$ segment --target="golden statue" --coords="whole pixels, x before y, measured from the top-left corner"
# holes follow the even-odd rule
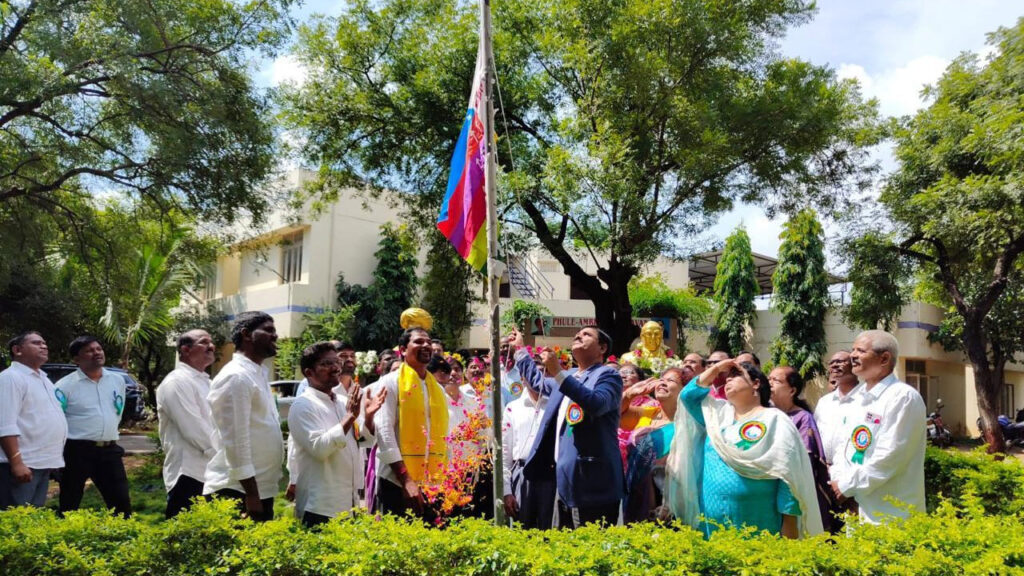
[[[638,341],[634,343],[634,351],[627,353],[622,356],[621,362],[637,364],[636,353],[638,352],[645,358],[668,358],[667,353],[669,349],[663,344],[664,335],[664,331],[661,323],[653,320],[645,323],[642,328],[640,337]]]
[[[403,330],[407,330],[411,328],[420,328],[429,332],[432,327],[432,317],[429,312],[421,308],[412,307],[403,311],[400,317],[400,323]]]

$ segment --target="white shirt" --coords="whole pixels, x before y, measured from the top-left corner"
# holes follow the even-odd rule
[[[297,485],[300,469],[296,457],[296,450],[293,437],[289,434],[286,450],[286,469],[288,473],[288,484]],[[365,448],[371,448],[376,438],[365,429],[364,413],[361,411],[356,421],[360,435],[358,439],[359,446]],[[341,404],[347,408],[348,397],[347,390],[340,384],[332,389]],[[370,386],[364,390],[364,400],[369,397]],[[306,385],[302,390],[308,389],[308,378],[301,382]],[[362,479],[359,487],[363,487],[366,482]]]
[[[329,395],[309,386],[290,408],[288,418],[290,437],[290,448],[294,453],[294,463],[301,472],[293,471],[293,479],[296,484],[296,516],[301,517],[306,512],[332,517],[359,505],[358,489],[363,487],[363,461],[355,432],[361,428],[358,423],[346,433],[341,425],[346,415],[347,397],[336,392],[334,401]]]
[[[852,401],[852,389],[850,394],[843,395],[838,388],[820,398],[814,410],[814,417],[822,440],[824,456],[830,465],[833,461],[833,454],[842,446],[844,439],[843,435],[847,431],[842,428],[842,418],[841,409]]]
[[[384,375],[373,387],[373,395],[377,394],[382,388],[387,390],[387,395],[382,406],[374,418],[378,448],[376,456],[376,474],[378,479],[383,479],[400,486],[399,480],[392,470],[390,465],[403,459],[398,442],[398,378],[399,370]],[[427,408],[425,416],[426,438],[430,438],[431,427],[430,412]],[[428,397],[425,380],[420,380],[420,388],[426,405]],[[450,399],[445,391],[440,389],[446,400]]]
[[[924,466],[926,439],[926,410],[923,400],[917,391],[891,374],[869,390],[863,382],[850,392],[854,399],[842,408],[842,428],[845,438],[835,455],[835,461],[830,470],[831,477],[844,495],[855,498],[859,505],[861,519],[870,523],[880,523],[885,516],[907,517],[906,507],[899,508],[885,500],[889,496],[921,512],[925,510]],[[853,462],[857,451],[853,439],[854,430],[863,425],[870,431],[870,442],[863,451],[863,463]]]
[[[308,379],[304,377],[296,386],[296,391],[295,389],[294,397],[296,398],[300,397],[309,386]]]
[[[45,373],[15,361],[10,367],[0,373],[0,436],[17,436],[23,463],[31,469],[41,469],[60,468],[64,466],[63,449],[67,434],[67,424],[60,404],[55,394],[55,388]],[[0,449],[0,462],[8,462],[6,454]]]
[[[542,419],[546,405],[546,397],[539,397],[538,401],[534,402],[529,393],[524,393],[521,397],[509,403],[503,413],[502,426],[502,458],[504,482],[504,495],[512,495],[511,476],[512,467],[515,461],[526,459],[532,447]]]
[[[95,382],[79,369],[56,382],[56,395],[59,400],[62,396],[66,401],[64,409],[66,418],[69,439],[96,441],[117,441],[119,437],[118,429],[125,402],[126,386],[123,376],[103,368],[99,381]]]
[[[182,475],[203,482],[206,466],[215,453],[213,446],[213,426],[210,406],[207,399],[210,389],[210,379],[208,375],[183,362],[167,375],[157,389],[156,396],[159,421],[159,434],[165,457],[163,468],[163,476],[166,489],[170,491]]]
[[[490,418],[490,406],[494,403],[480,399],[471,385],[466,384],[459,387],[459,400],[452,400],[450,395],[445,394],[449,416],[448,423],[448,453],[450,459],[457,457],[462,461],[467,457],[481,454],[486,448],[472,442],[451,440],[451,437],[458,427],[469,420],[469,413],[483,409],[486,415]],[[488,439],[493,436],[493,432],[489,429],[483,432]]]
[[[212,381],[208,397],[214,424],[213,444],[215,454],[206,467],[204,494],[211,494],[226,488],[245,493],[240,481],[254,476],[261,499],[271,498],[278,494],[284,450],[276,401],[269,385],[266,370],[240,353],[235,353],[232,359]]]

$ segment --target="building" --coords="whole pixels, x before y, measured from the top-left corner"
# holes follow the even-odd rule
[[[335,283],[341,273],[349,283],[368,285],[372,279],[381,224],[397,222],[396,213],[386,202],[341,193],[337,201],[318,214],[291,222],[278,214],[267,227],[218,260],[202,298],[231,316],[246,310],[262,310],[274,316],[280,338],[297,337],[303,328],[303,313],[333,304]],[[954,433],[977,435],[977,403],[971,366],[961,353],[948,352],[926,339],[941,323],[941,310],[918,302],[904,309],[895,332],[900,344],[899,375],[920,390],[930,412],[941,397],[945,405],[943,416]],[[501,307],[510,306],[514,297],[537,301],[553,313],[544,330],[534,338],[538,345],[567,346],[578,327],[593,323],[594,308],[550,255],[538,250],[511,259],[501,286]],[[644,273],[663,275],[669,285],[708,288],[713,284],[716,253],[707,253],[683,263],[659,257]],[[771,292],[771,276],[776,260],[763,255],[754,256],[763,298],[752,332],[751,348],[762,358],[768,359],[771,340],[777,335],[778,317],[766,304]],[[1002,412],[1012,415],[1024,405],[1024,364],[1010,364],[1007,370]],[[857,333],[843,324],[833,312],[825,320],[829,354],[850,347]],[[467,348],[487,348],[489,341],[485,305],[476,303],[473,322],[462,343]],[[706,352],[706,333],[687,333],[687,342],[699,352]],[[592,258],[581,256],[580,262],[588,272],[596,274],[596,265]],[[298,186],[309,177],[303,173],[290,174],[288,185]],[[676,341],[675,327],[666,331],[666,345],[674,349]],[[808,396],[815,401],[822,388],[809,387]]]

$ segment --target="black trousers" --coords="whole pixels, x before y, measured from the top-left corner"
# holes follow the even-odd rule
[[[552,480],[539,480],[533,481],[524,479],[520,490],[521,498],[519,505],[519,521],[524,528],[534,528],[544,530],[551,529],[554,511],[556,488],[556,482]]]
[[[241,514],[247,514],[245,503],[245,493],[232,489],[223,489],[216,492],[217,497],[236,500]],[[257,522],[262,522],[272,520],[274,516],[274,497],[261,499],[263,511],[262,515],[250,515],[251,519]]]
[[[204,482],[188,476],[180,475],[172,488],[168,493],[165,513],[165,517],[169,519],[190,508],[192,504],[193,499],[202,496],[204,486]]]
[[[80,507],[86,481],[91,479],[102,497],[107,507],[126,517],[131,516],[131,506],[128,481],[123,462],[124,449],[117,445],[97,446],[95,442],[68,439],[64,448],[65,465],[60,480],[59,509],[61,513],[76,510]]]
[[[404,516],[408,513],[413,513],[413,510],[406,504],[402,490],[399,486],[385,479],[378,478],[375,496],[374,510],[381,513],[389,513],[398,516]],[[432,508],[426,506],[422,514],[416,515],[429,524],[434,525],[437,519],[437,515]]]
[[[330,517],[306,511],[302,517],[302,524],[307,528],[311,528],[328,523],[331,519]]]
[[[616,503],[598,506],[569,508],[562,501],[558,502],[560,528],[575,529],[590,523],[601,523],[610,526],[614,525],[618,522],[620,503]]]

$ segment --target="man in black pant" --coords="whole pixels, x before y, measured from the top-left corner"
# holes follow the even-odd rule
[[[190,507],[192,499],[202,496],[206,466],[215,452],[212,444],[213,428],[211,410],[207,398],[210,388],[210,379],[205,370],[214,362],[215,348],[211,337],[206,331],[197,329],[183,333],[177,340],[180,365],[167,375],[158,388],[156,393],[160,440],[164,453],[163,476],[168,495],[165,517],[171,518]]]
[[[91,479],[103,498],[106,505],[126,517],[130,516],[131,510],[128,481],[123,463],[124,450],[116,443],[119,438],[118,429],[125,402],[125,381],[121,376],[104,369],[105,355],[101,345],[94,336],[82,336],[75,339],[69,347],[70,355],[79,369],[57,382],[55,393],[63,408],[68,426],[68,438],[64,450],[65,466],[60,481],[59,509],[61,513],[79,509],[86,480]]]

